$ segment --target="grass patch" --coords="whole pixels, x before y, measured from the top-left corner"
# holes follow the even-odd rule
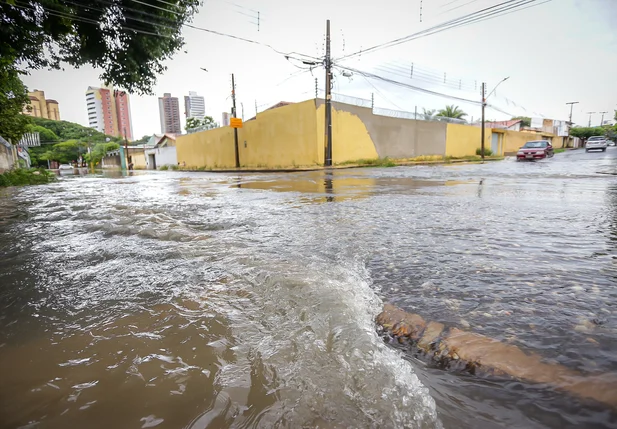
[[[16,169],[0,174],[0,187],[16,186],[33,185],[46,184],[56,180],[55,174],[45,169]]]
[[[491,149],[485,148],[484,151],[484,156],[491,156],[493,153]],[[476,150],[476,155],[481,156],[482,154],[482,150],[483,149],[479,148],[477,149]]]
[[[158,168],[160,169],[158,170],[165,171],[169,169],[169,166],[168,165],[164,165]]]
[[[396,166],[396,163],[386,156],[385,158],[363,159],[353,160],[341,162],[337,165],[355,165],[371,167],[392,167]]]
[[[178,165],[172,165],[168,167],[170,168],[168,169],[173,170],[177,170],[179,169]]]

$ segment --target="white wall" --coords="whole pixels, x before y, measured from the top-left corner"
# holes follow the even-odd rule
[[[148,155],[155,154],[155,162],[157,169],[164,165],[177,165],[177,158],[176,147],[163,147],[161,148],[151,149],[145,151],[146,157],[146,163],[149,160]],[[146,168],[151,169],[150,164]]]

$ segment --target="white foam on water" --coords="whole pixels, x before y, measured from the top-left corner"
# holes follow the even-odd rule
[[[243,300],[242,311],[229,312],[224,308],[235,303],[229,300],[220,303],[219,311],[228,314],[237,345],[234,349],[236,360],[222,368],[219,380],[239,412],[244,404],[251,407],[252,392],[259,391],[271,396],[271,402],[262,406],[263,410],[256,419],[262,427],[281,425],[285,427],[395,427],[428,428],[441,427],[433,398],[419,380],[411,364],[402,358],[399,352],[387,346],[376,332],[374,318],[381,311],[383,303],[369,285],[367,274],[361,263],[325,263],[316,259],[311,261],[284,262],[284,266],[254,260],[245,282],[239,282],[232,287],[250,290],[250,300]]]

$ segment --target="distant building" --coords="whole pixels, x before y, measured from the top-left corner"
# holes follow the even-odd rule
[[[131,118],[129,96],[126,92],[113,89],[109,87],[100,88],[96,87],[88,87],[86,94],[86,98],[89,126],[107,135],[125,137],[128,141],[133,139]]]
[[[175,134],[181,134],[182,132],[180,118],[178,97],[172,97],[170,93],[164,93],[164,96],[158,98],[161,128],[161,132],[164,134],[168,133]]]
[[[205,106],[204,97],[197,94],[197,92],[189,91],[189,96],[184,96],[185,110],[185,114],[186,118],[197,118],[202,119],[205,115]]]
[[[223,112],[222,115],[222,120],[221,125],[222,127],[229,126],[230,124],[230,117],[231,117],[230,113],[226,112]]]
[[[28,105],[24,107],[23,112],[27,116],[37,117],[54,120],[60,120],[59,103],[55,100],[45,98],[44,91],[36,90],[28,93],[30,101]]]

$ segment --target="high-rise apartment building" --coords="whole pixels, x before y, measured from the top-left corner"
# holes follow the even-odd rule
[[[30,116],[54,120],[60,120],[59,107],[59,103],[55,100],[45,98],[44,91],[36,90],[28,93],[30,101],[28,105],[24,106],[23,113]]]
[[[197,92],[189,91],[189,96],[184,96],[185,110],[185,114],[186,118],[197,118],[202,119],[205,115],[205,106],[204,97],[197,94]]]
[[[159,97],[159,106],[161,129],[161,133],[181,134],[182,132],[180,118],[179,103],[177,97],[172,97],[170,93],[164,93],[164,97]]]
[[[129,96],[126,92],[107,87],[99,88],[90,86],[86,92],[86,97],[89,126],[107,135],[124,137],[128,140],[133,140]]]

